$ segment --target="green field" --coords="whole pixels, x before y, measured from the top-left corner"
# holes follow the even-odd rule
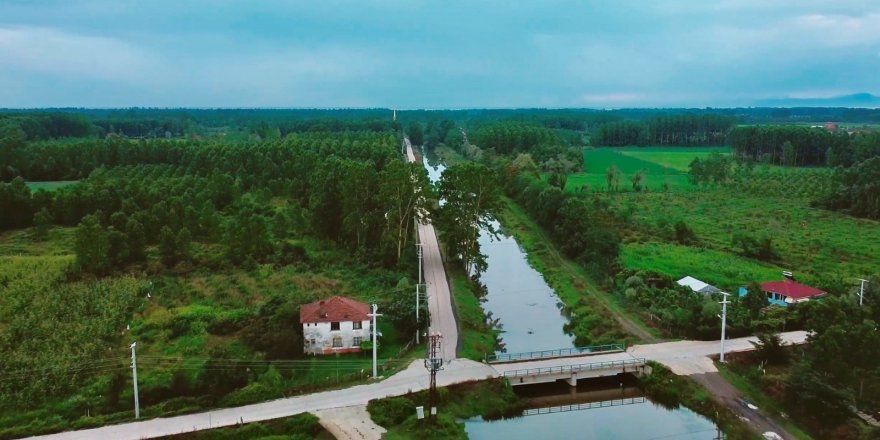
[[[676,147],[633,149],[605,148],[585,149],[583,154],[585,171],[568,176],[567,191],[577,191],[584,187],[594,191],[607,191],[606,171],[613,165],[620,171],[619,191],[632,191],[632,177],[640,171],[644,174],[643,190],[655,192],[665,190],[665,186],[674,191],[690,191],[695,188],[690,184],[687,172],[677,168],[657,161],[662,159],[675,164],[685,162],[689,163],[693,158],[708,155],[706,149],[690,149],[686,152],[677,152]]]
[[[731,291],[751,281],[770,280],[779,278],[781,269],[770,264],[761,263],[726,252],[658,242],[628,243],[623,246],[621,258],[624,266],[634,270],[646,270],[662,273],[674,279],[678,279],[689,275],[721,288]]]
[[[53,181],[31,182],[26,182],[26,184],[31,191],[36,191],[41,189],[48,191],[53,191],[63,187],[68,186],[79,183],[79,180],[72,180],[68,181]]]
[[[629,197],[621,194],[614,199],[620,209],[631,213],[636,232],[628,241],[652,241],[665,236],[664,230],[679,219],[695,232],[701,246],[720,252],[735,254],[740,250],[732,245],[732,235],[737,232],[758,236],[770,236],[781,257],[775,266],[794,271],[813,279],[839,276],[849,279],[880,273],[880,222],[855,218],[842,214],[809,207],[802,199],[746,194],[724,188],[706,188],[699,191],[671,194],[650,193]],[[671,244],[663,244],[674,248],[665,251],[663,268],[678,267],[677,271],[682,275],[711,278],[717,276],[712,269],[702,274],[696,273],[687,258],[682,258],[682,247]],[[737,268],[732,270],[744,273],[768,273],[735,264]],[[643,246],[637,249],[649,250],[653,248]],[[750,281],[743,278],[740,283]]]
[[[688,172],[690,163],[696,158],[703,158],[707,157],[714,152],[725,154],[729,154],[731,150],[727,147],[640,147],[634,148],[631,147],[618,149],[622,154],[646,161],[655,163],[664,167],[684,172]]]

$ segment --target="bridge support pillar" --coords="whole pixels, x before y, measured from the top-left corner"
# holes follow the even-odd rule
[[[572,373],[570,377],[566,379],[566,382],[572,387],[576,387],[577,385],[577,373]]]

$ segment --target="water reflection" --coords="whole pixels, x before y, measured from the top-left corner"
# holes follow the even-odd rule
[[[487,256],[488,268],[479,276],[486,289],[483,308],[491,320],[502,330],[500,350],[508,352],[523,352],[573,347],[573,338],[564,332],[563,327],[568,321],[562,310],[562,304],[555,292],[547,285],[541,274],[529,265],[526,254],[513,237],[503,232],[496,237],[482,229],[479,240],[481,252]],[[423,154],[423,164],[432,182],[438,182],[445,168],[433,155]],[[500,225],[495,221],[494,228],[499,231]]]
[[[634,383],[634,379],[626,378],[623,388],[615,377],[604,381],[581,381],[576,389],[562,382],[514,388],[527,403],[528,409],[524,412],[531,415],[496,421],[484,421],[478,417],[464,421],[468,438],[477,440],[502,438],[506,440],[592,439],[603,440],[658,439],[705,440],[719,438],[717,428],[712,422],[685,408],[670,410],[651,402]]]

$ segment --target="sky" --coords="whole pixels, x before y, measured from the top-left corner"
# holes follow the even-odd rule
[[[575,0],[507,1],[333,0],[302,1],[282,0],[0,0],[0,107],[340,107],[437,108],[578,107],[603,108],[679,106],[691,107],[752,105],[765,99],[826,97],[863,92],[880,94],[880,0]]]

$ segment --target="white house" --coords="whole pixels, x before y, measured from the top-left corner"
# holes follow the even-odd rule
[[[348,298],[335,296],[328,299],[302,305],[300,309],[300,321],[303,327],[304,343],[304,352],[312,354],[325,354],[359,352],[361,343],[370,339],[370,309],[367,304]]]
[[[720,291],[721,290],[702,281],[697,279],[690,276],[687,276],[677,281],[677,285],[688,287],[695,292],[705,295],[709,295]]]

